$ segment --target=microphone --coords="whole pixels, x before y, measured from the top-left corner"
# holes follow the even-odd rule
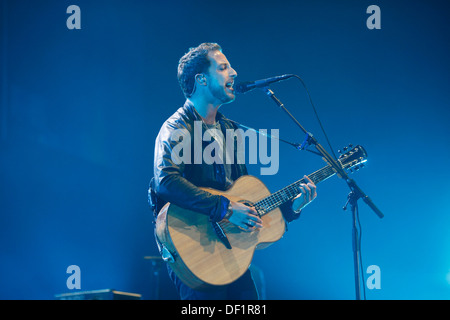
[[[267,87],[269,84],[285,80],[294,76],[293,74],[284,74],[286,75],[277,76],[261,80],[259,80],[247,82],[238,83],[234,88],[236,93],[241,94],[245,93],[252,90],[256,88]]]

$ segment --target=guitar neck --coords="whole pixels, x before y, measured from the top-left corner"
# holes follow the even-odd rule
[[[306,179],[303,178],[293,183],[263,199],[254,204],[257,208],[261,215],[263,215],[269,212],[287,202],[291,200],[301,192],[300,185],[308,183]],[[330,165],[329,165],[307,176],[316,184],[316,185],[334,175],[335,173]]]

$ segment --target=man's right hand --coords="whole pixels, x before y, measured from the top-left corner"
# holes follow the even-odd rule
[[[259,216],[255,208],[254,207],[250,207],[242,203],[230,201],[233,212],[228,220],[232,223],[239,227],[243,230],[248,232],[256,230],[258,228],[262,228],[262,221]]]

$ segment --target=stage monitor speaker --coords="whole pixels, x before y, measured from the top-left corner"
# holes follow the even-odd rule
[[[123,292],[110,289],[102,289],[104,290],[82,291],[77,292],[58,294],[54,296],[58,300],[141,300],[141,294]]]

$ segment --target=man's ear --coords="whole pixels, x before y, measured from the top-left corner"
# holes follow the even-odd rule
[[[207,83],[206,76],[203,74],[197,74],[195,77],[196,84],[197,82],[199,85],[203,85],[203,86],[207,85]]]

